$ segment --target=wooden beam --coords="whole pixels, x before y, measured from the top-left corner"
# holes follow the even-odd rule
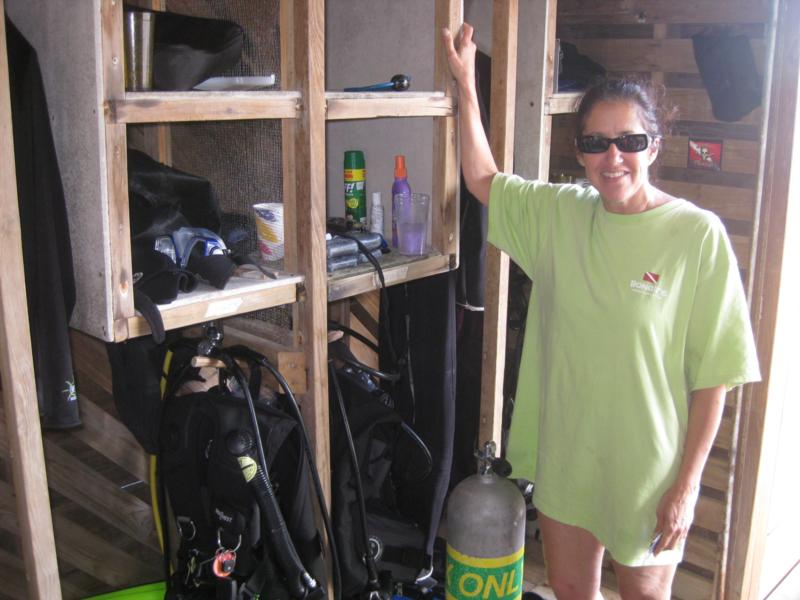
[[[277,280],[268,279],[259,272],[251,270],[252,278],[240,274],[232,276],[222,291],[207,285],[202,284],[192,292],[181,294],[179,298],[169,304],[158,306],[166,330],[174,329],[213,319],[222,318],[295,302],[298,294],[297,289],[302,284],[303,278],[297,275],[281,275]],[[138,314],[125,320],[126,324],[118,329],[124,330],[128,338],[150,334],[150,326],[144,317]]]
[[[508,172],[513,170],[517,57],[517,41],[519,9],[517,0],[500,0],[495,2],[493,13],[492,34],[493,38],[491,91],[492,89],[490,144],[497,166],[501,171]]]
[[[519,18],[525,41],[518,47],[517,99],[515,114],[514,172],[525,178],[547,181],[549,177],[550,148],[552,129],[552,114],[575,111],[575,103],[580,94],[554,94],[554,74],[557,4],[557,0],[543,0],[535,2],[525,2],[521,5]]]
[[[437,274],[446,272],[454,268],[455,256],[443,255],[433,253],[423,257],[404,257],[396,253],[384,256],[383,272],[385,284],[390,286]],[[332,302],[374,290],[380,287],[380,280],[373,268],[368,264],[349,271],[344,277],[334,272],[329,278],[328,300]]]
[[[0,548],[0,567],[3,573],[3,586],[0,598],[7,599],[25,598],[27,594],[26,581],[24,565],[21,559],[15,555]]]
[[[275,342],[254,332],[226,324],[225,329],[225,346],[242,344],[264,355],[287,382],[294,394],[303,394],[307,392],[306,356],[302,351],[291,348]],[[263,385],[274,391],[282,391],[282,389],[272,374],[264,373]]]
[[[106,120],[109,124],[232,120],[253,119],[295,119],[299,109],[299,94],[291,91],[250,91],[228,92],[193,92],[129,92],[121,99],[108,101],[104,108]]]
[[[724,597],[730,599],[763,597],[759,588],[766,539],[767,513],[774,461],[773,441],[777,439],[782,402],[795,400],[784,397],[786,382],[792,381],[796,365],[786,364],[789,355],[796,356],[794,345],[797,327],[790,318],[783,322],[779,317],[781,307],[790,314],[796,310],[785,291],[794,289],[791,280],[797,267],[796,252],[787,249],[797,247],[800,185],[800,123],[798,117],[800,106],[800,71],[797,58],[800,51],[800,3],[793,0],[776,0],[772,26],[774,51],[766,108],[767,119],[765,135],[759,215],[752,272],[751,311],[763,381],[745,388],[740,423],[728,557],[728,578]]]
[[[306,360],[308,392],[302,396],[301,407],[312,441],[326,496],[330,503],[328,388],[327,359],[327,299],[328,289],[325,240],[326,191],[325,178],[325,50],[324,2],[320,0],[299,0],[292,2],[285,0],[281,5],[281,20],[292,20],[294,35],[281,43],[293,54],[290,60],[293,80],[286,83],[300,91],[302,99],[300,115],[293,126],[294,140],[289,146],[294,152],[295,185],[289,190],[293,206],[287,205],[283,215],[291,214],[285,224],[289,231],[303,232],[302,240],[295,236],[286,258],[287,268],[305,274],[305,295],[298,305],[299,331]],[[288,141],[284,138],[284,151]]]
[[[488,244],[486,254],[485,308],[484,313],[481,388],[478,445],[491,440],[501,445],[502,435],[503,386],[505,367],[509,257],[494,246]],[[493,6],[492,29],[492,59],[490,125],[489,143],[498,168],[502,172],[513,171],[513,165],[517,55],[518,5],[517,0],[496,0]]]
[[[575,113],[579,102],[583,95],[583,92],[564,92],[562,93],[555,93],[547,97],[544,106],[544,112],[546,115],[565,114]]]
[[[449,268],[456,269],[459,251],[459,171],[457,151],[457,117],[451,112],[446,116],[434,117],[432,197],[434,201],[431,212],[431,239],[434,249],[453,258]],[[434,39],[434,84],[437,91],[444,92],[445,99],[448,103],[453,101],[455,90],[454,83],[449,71],[440,31],[445,27],[456,32],[462,21],[461,2],[454,0],[436,0],[435,8]]]
[[[361,94],[337,92],[326,92],[327,120],[358,119],[365,119],[385,117],[408,117],[425,116],[434,117],[454,115],[454,105],[453,98],[446,96],[440,92],[414,92]]]
[[[8,454],[12,469],[21,542],[27,577],[28,597],[59,600],[61,596],[42,442],[29,332],[14,158],[5,20],[0,21],[0,254],[3,258],[0,270],[0,376],[2,380],[4,415],[8,440]],[[4,1],[0,0],[0,12],[4,13]]]
[[[127,142],[125,124],[108,124],[105,128],[105,142],[106,182],[108,197],[108,226],[110,233],[110,274],[113,330],[111,334],[112,341],[123,341],[129,338],[127,318],[134,316],[130,236],[130,219],[128,205]],[[101,78],[101,94],[106,103],[118,102],[124,98],[124,70],[122,18],[123,4],[112,0],[102,0],[100,4],[101,36],[103,60]]]
[[[296,220],[295,190],[297,175],[295,149],[295,140],[297,133],[297,121],[293,119],[284,119],[281,123],[283,188],[284,220],[285,231],[297,231]],[[292,0],[281,0],[279,11],[280,49],[280,85],[284,90],[297,89],[297,74],[295,69],[294,40],[295,23],[294,6]],[[291,265],[297,265],[297,245],[294,236],[286,236],[284,264]]]

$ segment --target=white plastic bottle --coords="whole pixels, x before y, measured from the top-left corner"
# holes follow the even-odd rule
[[[372,196],[371,207],[370,226],[369,231],[383,235],[384,231],[384,212],[380,192],[373,192]]]

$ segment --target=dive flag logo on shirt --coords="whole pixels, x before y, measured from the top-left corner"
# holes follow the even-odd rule
[[[654,272],[644,272],[641,280],[631,279],[629,284],[631,290],[637,293],[662,299],[668,296],[668,290],[662,287],[660,283],[661,275]]]
[[[657,284],[660,278],[660,275],[654,272],[645,272],[642,278],[643,281],[655,284]]]

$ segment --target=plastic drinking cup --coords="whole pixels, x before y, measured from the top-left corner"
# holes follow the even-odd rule
[[[409,196],[396,194],[394,198],[397,214],[398,252],[403,255],[417,256],[426,254],[426,248],[430,195],[420,193],[413,193]]]

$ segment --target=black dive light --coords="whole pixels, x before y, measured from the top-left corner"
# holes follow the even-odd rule
[[[359,92],[382,91],[403,91],[408,90],[410,86],[411,78],[404,74],[397,74],[392,77],[390,81],[384,82],[358,87],[350,87],[344,88],[344,92]]]

